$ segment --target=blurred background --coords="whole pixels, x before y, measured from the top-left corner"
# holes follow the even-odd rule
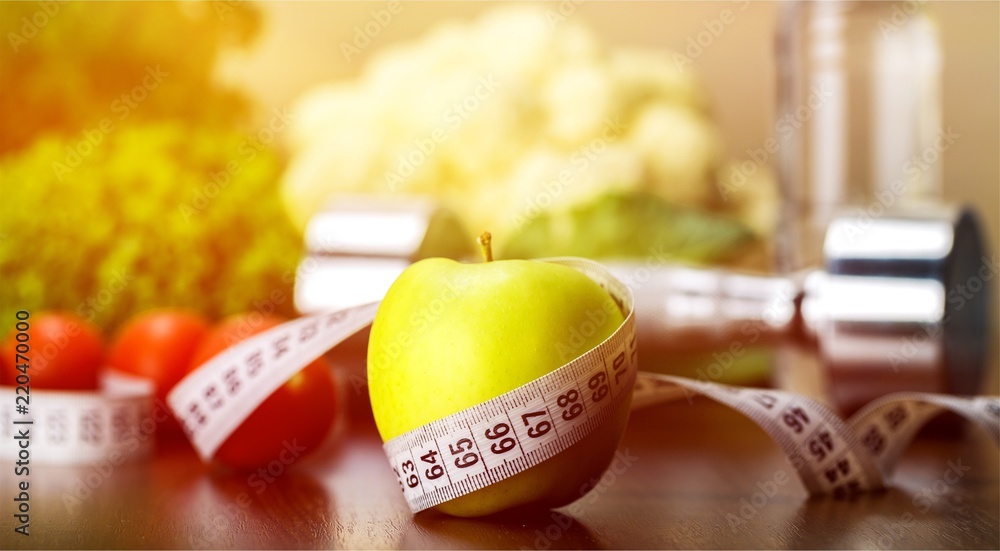
[[[742,2],[578,2],[574,13],[606,44],[621,47],[632,46],[684,54],[689,40],[705,29],[703,22],[718,18],[720,10],[732,8],[736,18],[689,67],[701,82],[723,139],[726,156],[731,159],[746,159],[748,149],[758,148],[774,132],[775,85],[774,36],[780,2],[753,2],[741,10]],[[258,4],[269,19],[253,47],[223,56],[218,73],[228,81],[248,88],[264,105],[287,106],[313,84],[359,75],[368,59],[383,45],[414,39],[445,18],[471,19],[498,6],[494,3],[425,2],[404,7],[406,15],[384,29],[370,46],[348,61],[340,52],[340,43],[352,40],[355,27],[368,22],[372,5],[351,2],[321,3],[307,6],[295,2]],[[1000,236],[997,205],[1000,201],[1000,169],[992,156],[1000,149],[1000,70],[1000,6],[993,2],[959,1],[932,2],[920,2],[936,20],[944,58],[942,79],[943,123],[966,137],[943,154],[944,194],[947,200],[979,203],[986,231],[994,247]]]
[[[155,306],[185,306],[214,318],[267,305],[293,315],[292,289],[305,223],[336,194],[431,195],[456,213],[472,235],[487,227],[495,233],[501,257],[535,257],[559,254],[640,259],[659,249],[671,261],[770,270],[780,202],[772,157],[739,170],[776,133],[774,44],[780,6],[770,2],[561,2],[526,8],[492,3],[214,2],[168,3],[0,3],[0,28],[9,43],[0,48],[0,261],[3,320],[18,308],[71,310],[112,332],[131,314]],[[1000,242],[1000,165],[1000,4],[993,2],[921,2],[936,23],[942,51],[942,126],[958,136],[939,156],[944,199],[977,205],[992,253]],[[913,2],[895,3],[904,19]]]

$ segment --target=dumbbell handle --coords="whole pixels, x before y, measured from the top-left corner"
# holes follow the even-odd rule
[[[637,335],[642,347],[686,351],[716,350],[725,349],[736,343],[748,345],[795,341],[809,342],[813,339],[804,326],[800,308],[804,293],[801,277],[781,277],[737,273],[716,269],[703,269],[663,264],[650,265],[635,263],[609,263],[609,270],[632,288],[636,298]]]

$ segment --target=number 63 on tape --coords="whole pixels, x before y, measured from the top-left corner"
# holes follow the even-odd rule
[[[511,391],[418,428],[385,443],[384,448],[412,512],[418,512],[513,476],[568,448],[606,421],[615,408],[630,400],[633,410],[694,393],[702,395],[740,412],[762,427],[786,454],[810,495],[844,496],[883,487],[904,448],[927,420],[948,409],[982,427],[996,442],[1000,442],[1000,399],[993,397],[964,397],[918,393],[898,393],[876,400],[846,421],[816,400],[781,390],[736,387],[653,373],[638,372],[635,351],[635,321],[632,292],[597,263],[581,259],[546,259],[579,270],[606,289],[620,306],[626,321],[602,344],[552,372]],[[208,461],[226,438],[275,390],[306,365],[373,321],[378,302],[293,320],[231,347],[188,375],[168,396],[168,401],[201,457]],[[415,467],[419,458],[437,450],[450,450],[456,461],[422,470]]]

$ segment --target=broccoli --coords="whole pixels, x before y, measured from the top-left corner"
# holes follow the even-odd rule
[[[301,252],[300,238],[283,211],[275,185],[282,166],[276,154],[265,148],[247,148],[248,137],[239,131],[176,121],[123,126],[110,133],[77,163],[68,163],[80,140],[54,137],[39,139],[29,149],[0,159],[0,275],[0,317],[12,320],[16,310],[64,309],[74,312],[108,330],[143,308],[168,306],[187,307],[214,318],[256,308],[291,315],[294,268]],[[54,168],[65,163],[68,173]]]

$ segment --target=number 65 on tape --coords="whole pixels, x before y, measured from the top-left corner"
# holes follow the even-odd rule
[[[546,260],[577,269],[607,289],[627,319],[604,343],[546,375],[492,399],[433,422],[386,442],[384,447],[411,510],[415,513],[497,482],[529,468],[561,452],[605,422],[615,406],[631,399],[633,408],[644,407],[692,393],[708,397],[748,416],[768,433],[788,457],[810,495],[844,496],[882,487],[902,451],[926,420],[945,410],[956,412],[983,428],[995,441],[1000,441],[1000,399],[993,397],[966,398],[929,394],[903,393],[876,400],[846,422],[816,400],[779,390],[742,388],[636,371],[634,302],[631,291],[599,264],[583,259]],[[188,375],[168,396],[168,403],[185,427],[198,453],[206,461],[255,408],[297,371],[373,321],[378,303],[369,304],[296,319],[237,344]],[[448,465],[423,472],[415,468],[417,458],[446,448],[456,456],[455,470]]]

